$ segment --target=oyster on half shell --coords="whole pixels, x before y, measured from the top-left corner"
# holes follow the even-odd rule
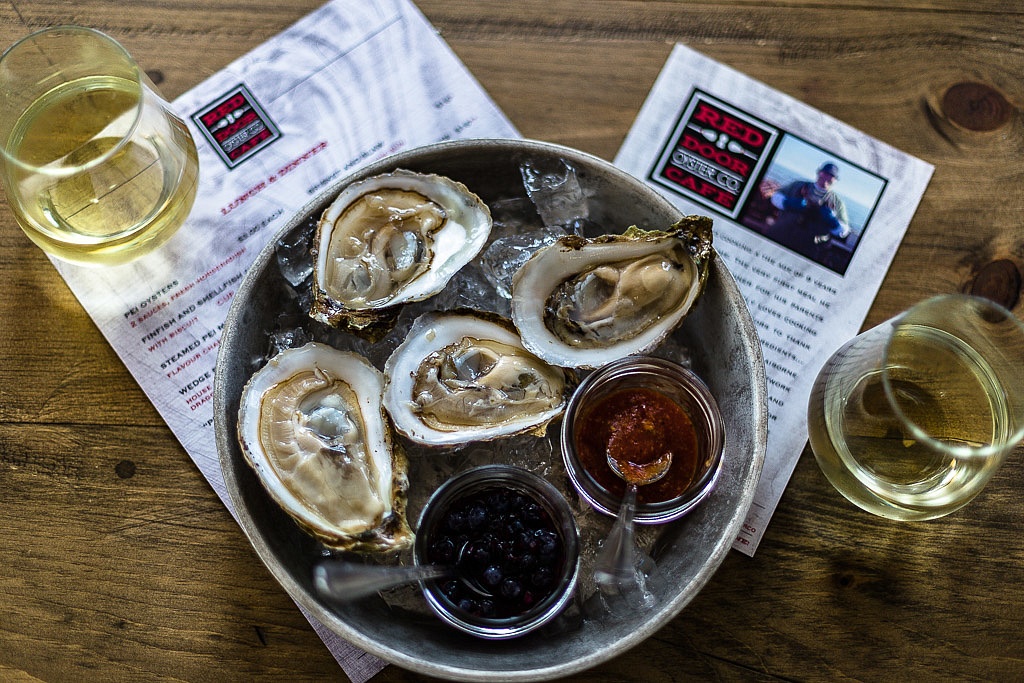
[[[387,308],[406,302],[423,300],[442,290],[453,275],[476,256],[489,236],[492,222],[489,209],[480,198],[463,185],[443,176],[397,170],[355,182],[345,187],[324,212],[319,221],[314,242],[313,300],[310,313],[313,318],[331,325],[343,324],[357,329],[367,327],[380,320]]]
[[[683,321],[705,286],[712,254],[712,220],[704,216],[686,216],[665,231],[645,231],[633,226],[621,235],[607,235],[591,239],[569,235],[538,251],[515,273],[512,286],[512,317],[525,347],[547,362],[564,367],[597,368],[624,356],[647,352],[656,346]]]
[[[386,385],[383,401],[396,430],[415,442],[431,446],[453,445],[494,439],[531,431],[541,431],[564,410],[574,380],[564,369],[551,366],[524,349],[512,324],[501,316],[476,313],[432,313],[422,314],[414,323],[408,337],[391,355],[385,365]]]
[[[398,550],[409,546],[414,536],[406,521],[407,468],[404,455],[395,449],[381,404],[384,376],[361,356],[312,341],[305,346],[284,350],[253,375],[243,389],[238,416],[238,435],[242,452],[267,492],[299,525],[331,548],[364,552]]]

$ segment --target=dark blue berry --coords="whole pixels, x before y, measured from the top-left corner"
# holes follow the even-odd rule
[[[544,588],[552,584],[553,576],[552,571],[546,567],[539,567],[531,574],[531,584],[537,588]]]
[[[455,561],[455,546],[450,538],[445,537],[439,540],[432,545],[429,553],[431,561],[438,564],[449,564]]]
[[[536,503],[530,502],[523,507],[522,518],[527,525],[533,528],[539,527],[547,522],[547,515],[541,506]]]
[[[537,563],[534,555],[528,552],[523,552],[521,553],[514,554],[509,557],[509,566],[518,572],[524,572],[528,570]]]
[[[442,593],[448,598],[453,601],[457,600],[458,596],[461,591],[459,582],[454,580],[450,580],[443,583],[441,587]]]
[[[511,497],[508,491],[504,490],[494,490],[485,495],[485,503],[495,515],[502,515],[508,512],[510,507]]]
[[[483,577],[485,584],[493,588],[498,586],[504,578],[504,573],[499,565],[491,565],[484,570]]]
[[[480,541],[471,541],[466,550],[466,555],[475,563],[479,565],[487,565],[491,560],[491,553],[486,544]]]
[[[518,517],[507,519],[503,531],[507,539],[514,539],[519,534],[526,530],[526,528],[521,520]]]
[[[501,585],[500,592],[503,597],[509,600],[516,600],[522,592],[522,585],[517,581],[513,579],[505,579]]]
[[[531,502],[530,500],[520,493],[516,492],[511,495],[511,506],[513,510],[520,512],[524,509],[525,506]]]
[[[466,524],[470,530],[477,530],[485,526],[489,520],[488,510],[481,504],[471,505],[466,514]]]
[[[539,549],[539,542],[533,533],[523,532],[518,535],[515,546],[517,550],[528,552],[533,552]]]
[[[466,514],[461,510],[454,510],[449,513],[446,521],[446,525],[449,530],[453,532],[459,533],[467,529],[467,523]]]
[[[537,550],[540,556],[546,560],[550,559],[558,553],[560,546],[560,540],[558,536],[555,532],[548,529],[540,529],[535,532],[535,537],[537,541]]]

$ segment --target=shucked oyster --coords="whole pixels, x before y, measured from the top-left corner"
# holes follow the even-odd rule
[[[396,429],[413,441],[432,446],[449,445],[493,439],[543,428],[563,411],[570,387],[565,370],[548,365],[524,349],[510,322],[498,316],[484,317],[480,314],[426,313],[416,320],[406,340],[392,353],[385,366],[386,383],[384,404]]]
[[[380,405],[384,381],[380,372],[361,356],[313,342],[302,347],[284,350],[253,375],[244,388],[239,411],[238,432],[242,452],[273,499],[304,528],[330,547],[356,551],[385,551],[409,547],[413,536],[404,516],[408,486],[405,457],[392,448],[391,436]]]
[[[633,226],[621,235],[608,235],[589,240],[575,236],[567,236],[538,251],[517,271],[512,284],[512,317],[526,348],[552,364],[568,367],[596,368],[623,356],[650,351],[681,323],[703,289],[708,275],[712,249],[711,218],[689,215],[664,231],[643,231]]]
[[[402,303],[425,299],[442,290],[451,277],[480,251],[489,236],[492,221],[488,207],[463,185],[442,176],[398,170],[349,184],[325,211],[320,219],[314,244],[314,273],[312,318],[333,325],[343,323],[356,328],[366,327],[381,319],[381,310]]]

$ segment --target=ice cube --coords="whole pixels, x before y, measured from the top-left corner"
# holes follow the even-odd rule
[[[517,271],[537,249],[550,244],[566,234],[565,230],[557,228],[542,228],[526,233],[512,235],[495,240],[480,257],[480,269],[499,296],[506,300],[511,299],[511,286],[513,277]]]
[[[526,160],[521,164],[520,169],[526,191],[536,208],[546,226],[568,226],[589,218],[589,211],[586,197],[580,184],[574,168],[563,160]]]
[[[300,328],[291,328],[272,332],[269,336],[269,345],[268,358],[272,357],[285,350],[292,348],[297,348],[303,346],[310,340],[304,330]]]
[[[276,246],[276,254],[278,266],[283,277],[294,287],[298,287],[308,279],[313,269],[313,261],[310,251],[310,247],[313,235],[313,228],[309,225],[305,225],[298,229],[290,231],[281,237]]]

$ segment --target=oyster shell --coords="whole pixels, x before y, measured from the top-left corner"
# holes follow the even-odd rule
[[[242,452],[269,494],[298,524],[331,548],[358,551],[385,551],[407,548],[414,538],[405,516],[408,483],[405,456],[394,448],[380,401],[385,379],[364,357],[312,341],[305,346],[284,350],[253,375],[244,388],[239,409],[238,434]]]
[[[702,216],[687,216],[665,231],[645,231],[633,226],[621,235],[607,235],[591,239],[574,236],[564,237],[535,253],[514,275],[512,289],[512,317],[525,347],[547,362],[566,367],[595,368],[622,357],[650,351],[681,323],[705,286],[712,254],[712,220]]]
[[[452,445],[498,438],[531,431],[542,432],[550,421],[563,412],[573,380],[564,369],[551,366],[524,349],[512,324],[501,316],[478,313],[431,313],[422,314],[414,323],[408,337],[391,355],[385,365],[386,384],[383,401],[396,430],[415,442],[431,446]]]
[[[482,200],[461,184],[443,176],[397,170],[391,173],[374,176],[348,185],[324,212],[319,221],[314,242],[314,265],[312,317],[327,324],[366,328],[387,314],[381,310],[403,303],[425,299],[442,290],[453,275],[476,256],[489,236],[492,222],[489,209]]]

